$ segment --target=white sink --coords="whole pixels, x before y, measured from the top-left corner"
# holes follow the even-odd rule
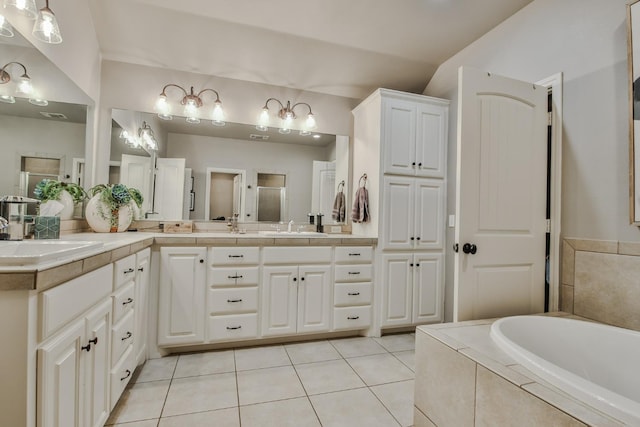
[[[88,241],[41,240],[33,241],[0,241],[0,266],[19,266],[37,264],[44,262],[55,260],[93,250],[101,248],[104,242]]]
[[[259,234],[267,236],[276,237],[282,237],[293,238],[300,237],[298,238],[321,237],[325,237],[328,235],[325,233],[310,231],[299,231],[301,232],[294,231],[288,232],[290,231],[260,231]]]

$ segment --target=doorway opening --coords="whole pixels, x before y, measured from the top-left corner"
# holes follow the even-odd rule
[[[208,220],[215,220],[224,221],[236,215],[240,218],[244,218],[244,206],[246,174],[246,170],[219,168],[207,168],[206,179],[205,204],[205,218]]]

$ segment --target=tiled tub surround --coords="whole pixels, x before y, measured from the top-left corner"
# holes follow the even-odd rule
[[[490,337],[490,328],[495,319],[425,326],[416,329],[415,394],[414,427],[518,426],[623,426],[622,422],[595,410],[543,380],[519,364],[500,350]],[[559,312],[550,315],[571,316],[566,313]]]
[[[563,244],[562,281],[560,306],[563,311],[612,325],[640,331],[640,311],[638,307],[640,296],[640,242],[624,242],[565,238]]]

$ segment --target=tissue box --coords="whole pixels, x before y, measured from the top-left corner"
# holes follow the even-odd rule
[[[59,239],[60,233],[60,217],[50,216],[35,216],[34,237],[36,239]]]

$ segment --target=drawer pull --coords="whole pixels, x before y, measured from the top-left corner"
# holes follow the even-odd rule
[[[128,330],[125,336],[121,338],[121,341],[124,341],[132,337],[132,333],[129,331]]]
[[[98,341],[98,337],[93,338],[95,339],[91,339],[87,342],[92,343],[95,345],[97,345]]]
[[[361,256],[361,253],[350,253],[347,255],[352,256]]]
[[[124,306],[127,305],[131,303],[133,303],[133,299],[129,297],[128,299],[122,302],[123,307]]]
[[[241,329],[242,326],[240,325],[238,326],[231,327],[227,326],[226,329],[229,330],[236,330]]]
[[[360,292],[350,292],[346,295],[351,296],[356,296],[360,295]]]
[[[139,270],[138,271],[142,272],[145,270],[143,269],[145,268],[141,267],[137,269]]]
[[[130,268],[126,270],[122,273],[126,274],[133,273],[135,270],[132,268]]]
[[[350,320],[358,320],[359,318],[359,316],[348,316],[347,319]]]
[[[242,258],[245,256],[243,255],[228,255],[229,258]]]
[[[361,273],[359,272],[348,272],[349,275],[358,275]]]
[[[126,372],[126,375],[124,377],[120,378],[120,381],[123,381],[131,376],[132,372],[128,369],[124,372]]]
[[[243,275],[237,275],[233,276],[228,276],[229,279],[239,279],[243,278]]]
[[[240,299],[227,299],[228,304],[229,303],[234,303],[241,302],[244,300]]]
[[[90,352],[91,348],[91,344],[89,343],[85,346],[81,346],[81,350],[87,350],[85,351]]]

